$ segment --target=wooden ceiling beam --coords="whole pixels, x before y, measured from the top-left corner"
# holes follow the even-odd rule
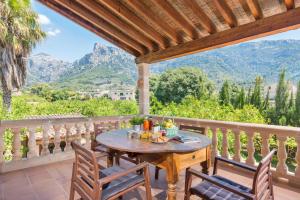
[[[148,53],[146,48],[142,45],[129,37],[114,27],[112,26],[104,20],[98,17],[91,13],[75,2],[74,1],[64,0],[52,0],[55,2],[67,8],[76,14],[88,21],[92,23],[99,28],[123,42],[137,51],[142,55]]]
[[[187,7],[192,10],[192,11],[197,17],[200,21],[201,26],[209,33],[212,34],[218,31],[215,25],[205,13],[201,7],[199,6],[195,0],[184,0],[183,2],[186,6]]]
[[[101,29],[98,28],[88,21],[85,20],[80,17],[64,7],[52,1],[46,0],[38,0],[39,2],[43,4],[62,15],[78,24],[102,38],[115,45],[123,49],[129,53],[135,56],[137,56],[141,55],[139,52],[124,43],[110,35],[109,35]]]
[[[152,0],[156,3],[154,4],[157,5],[175,22],[178,26],[182,27],[183,31],[192,39],[197,39],[199,36],[197,32],[190,21],[187,20],[166,0]]]
[[[167,46],[166,42],[163,37],[159,33],[137,16],[125,6],[118,1],[116,0],[97,0],[97,2],[103,5],[112,11],[121,18],[127,22],[134,26],[141,32],[149,37],[157,43],[161,49],[163,49]]]
[[[227,24],[232,28],[238,26],[238,23],[236,18],[234,14],[229,6],[226,2],[225,0],[213,0],[213,2],[217,9],[223,17]]]
[[[289,10],[295,8],[295,4],[294,0],[284,0],[284,2],[286,6],[287,10]]]
[[[99,17],[100,17],[111,24],[120,31],[127,35],[133,39],[138,41],[147,47],[149,50],[154,51],[157,49],[152,41],[137,31],[130,25],[121,21],[121,20],[106,9],[93,0],[76,0],[78,3]]]
[[[162,19],[155,13],[153,12],[147,7],[139,0],[127,0],[126,3],[136,12],[140,15],[147,19],[160,28],[170,39],[171,43],[179,43],[184,40],[180,39],[182,38],[179,38],[175,30],[166,22]]]
[[[259,20],[230,29],[207,36],[199,39],[174,46],[167,49],[158,51],[145,56],[141,56],[136,59],[136,63],[152,63],[161,61],[182,56],[190,54],[222,47],[235,44],[262,37],[286,31],[295,29],[300,28],[300,8],[296,8],[289,11]]]
[[[264,18],[263,13],[263,12],[259,3],[258,0],[246,0],[248,6],[252,14],[256,20]]]

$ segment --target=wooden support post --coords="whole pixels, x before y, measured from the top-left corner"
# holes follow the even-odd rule
[[[150,75],[149,69],[149,65],[146,63],[139,63],[138,65],[137,63],[138,77],[138,85],[137,83],[139,94],[139,108],[140,114],[147,115],[149,114],[149,109],[150,105],[149,100],[150,102],[149,87],[149,73]]]

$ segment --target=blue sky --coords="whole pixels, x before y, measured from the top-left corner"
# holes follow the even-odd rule
[[[80,58],[87,53],[91,52],[93,48],[94,43],[98,42],[105,45],[113,46],[112,44],[102,39],[96,35],[57,13],[48,8],[41,4],[33,0],[32,4],[33,8],[39,15],[39,20],[41,24],[43,29],[48,35],[47,39],[40,43],[36,47],[33,51],[33,55],[41,52],[49,54],[57,58],[67,61],[73,61]],[[258,39],[255,41],[266,40],[294,39],[300,40],[300,29],[291,31]]]

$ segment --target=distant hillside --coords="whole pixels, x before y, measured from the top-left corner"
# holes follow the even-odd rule
[[[195,66],[204,70],[212,80],[219,84],[225,79],[228,79],[241,84],[248,84],[255,79],[255,76],[260,75],[264,78],[267,84],[277,83],[278,75],[282,69],[286,69],[288,78],[295,82],[296,81],[300,80],[300,41],[296,40],[280,40],[278,41],[265,41],[246,43],[200,53],[155,64],[153,71],[158,73],[167,69],[170,68],[185,66]]]
[[[226,78],[245,86],[249,85],[255,78],[255,76],[260,75],[264,78],[266,83],[269,85],[276,83],[281,69],[286,69],[288,78],[295,82],[300,80],[300,41],[296,40],[281,40],[277,41],[265,41],[246,43],[200,53],[151,65],[151,69],[153,73],[160,73],[166,69],[184,66],[193,66],[201,68],[219,87]],[[134,85],[137,77],[136,72],[136,67],[134,63],[134,57],[117,48],[104,46],[96,43],[92,52],[75,61],[74,63],[70,63],[58,60],[46,54],[39,54],[31,57],[29,61],[28,78],[28,83],[31,84],[38,82],[49,82],[59,87],[70,87],[74,89],[90,89],[97,88],[99,89],[112,87],[116,84],[125,83],[125,84]]]

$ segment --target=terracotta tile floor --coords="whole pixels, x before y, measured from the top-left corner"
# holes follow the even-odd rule
[[[44,166],[31,168],[23,170],[8,173],[0,175],[0,200],[67,200],[70,186],[71,168],[72,160],[62,162]],[[275,188],[275,200],[300,200],[300,189],[293,188],[281,183],[275,183],[274,190]],[[161,200],[166,198],[166,193],[165,191],[167,187],[166,183],[164,170],[161,170],[159,181],[154,181],[154,168],[151,166],[152,182],[152,191],[153,199]],[[251,180],[248,175],[223,167],[218,173],[251,187]],[[133,200],[144,199],[144,188],[140,188],[139,190],[132,192],[124,197],[123,199]],[[177,186],[178,188],[178,198],[179,200],[183,199],[184,181],[184,171],[180,175],[180,180]],[[124,162],[120,164],[125,167],[129,164]],[[198,199],[194,197],[191,199]]]

